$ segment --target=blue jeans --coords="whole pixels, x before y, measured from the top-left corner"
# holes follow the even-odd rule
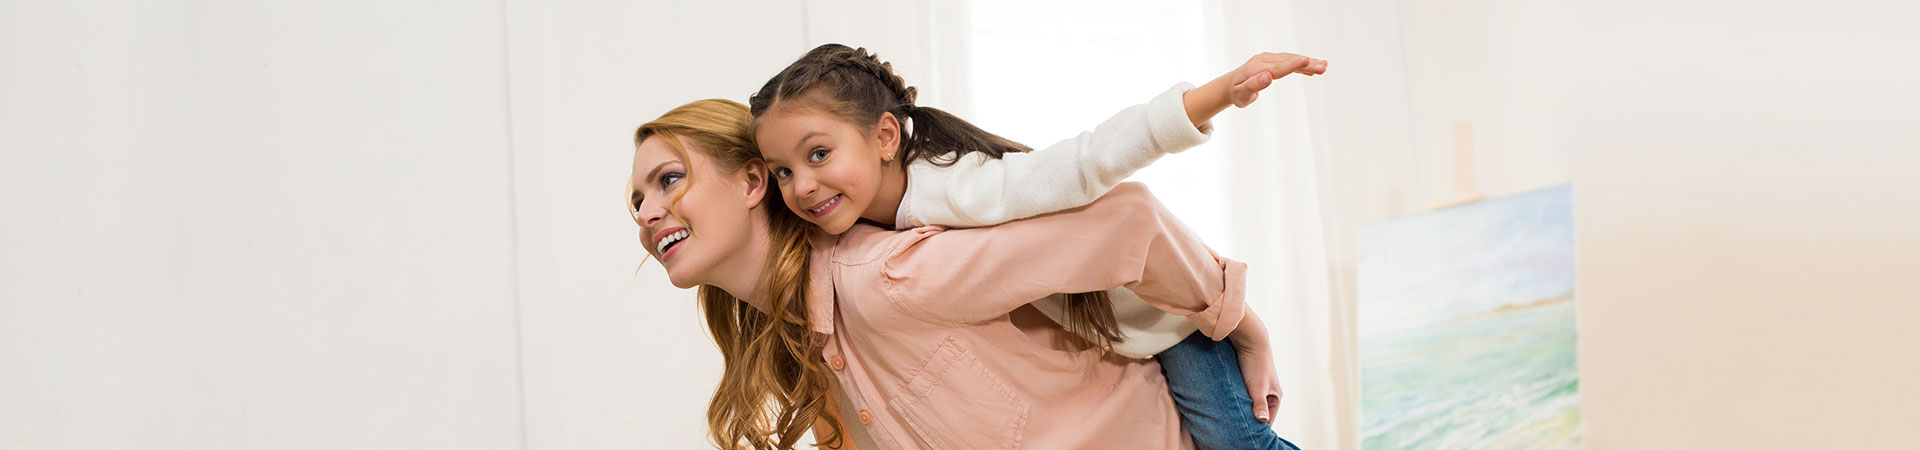
[[[1227,450],[1250,449],[1275,450],[1299,450],[1297,446],[1279,437],[1269,425],[1257,421],[1238,362],[1238,356],[1230,340],[1215,341],[1196,331],[1176,345],[1155,356],[1161,365],[1176,407],[1198,450]]]

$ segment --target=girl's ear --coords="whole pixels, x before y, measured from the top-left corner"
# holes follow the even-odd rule
[[[769,176],[767,167],[763,160],[755,159],[746,162],[736,175],[737,180],[746,188],[744,199],[749,209],[759,206],[767,193]]]
[[[900,123],[897,117],[890,112],[883,112],[874,128],[877,134],[876,138],[880,145],[882,161],[893,161],[897,155],[902,132]]]

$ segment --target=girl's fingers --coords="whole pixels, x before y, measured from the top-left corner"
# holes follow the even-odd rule
[[[1273,81],[1273,76],[1265,72],[1260,72],[1232,87],[1229,96],[1232,103],[1237,107],[1244,107],[1257,99],[1258,92],[1270,86]]]

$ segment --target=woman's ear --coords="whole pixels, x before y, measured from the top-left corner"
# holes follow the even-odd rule
[[[768,191],[767,183],[769,179],[768,169],[763,160],[756,159],[746,162],[736,175],[737,179],[746,187],[744,199],[749,209],[760,205]]]
[[[891,162],[897,155],[902,132],[900,123],[897,117],[890,112],[883,112],[874,128],[876,132],[882,159]]]

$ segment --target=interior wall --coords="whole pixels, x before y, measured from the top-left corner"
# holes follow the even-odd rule
[[[521,448],[507,156],[502,21],[498,5],[442,5],[425,2],[349,1],[297,6],[248,2],[0,1],[0,240],[0,446],[7,449]]]
[[[1920,388],[1907,381],[1920,374],[1920,362],[1901,356],[1900,344],[1916,339],[1903,320],[1920,312],[1906,274],[1920,265],[1920,210],[1899,205],[1920,204],[1920,180],[1907,174],[1920,160],[1911,115],[1920,91],[1899,77],[1920,67],[1897,54],[1896,43],[1920,41],[1920,33],[1900,24],[1916,8],[1864,2],[1816,4],[1708,1],[1571,4],[1482,0],[1463,2],[1306,2],[1321,19],[1317,34],[1339,73],[1328,75],[1327,117],[1344,254],[1351,255],[1353,231],[1361,224],[1426,210],[1452,196],[1454,124],[1472,124],[1478,188],[1493,197],[1566,182],[1574,183],[1583,415],[1587,448],[1900,448],[1920,445],[1915,438],[1888,431],[1917,417],[1899,406],[1920,397]],[[1335,271],[1351,280],[1351,256]]]
[[[799,3],[768,1],[753,7],[701,2],[537,1],[509,0],[507,41],[510,45],[515,199],[527,381],[528,447],[542,449],[709,448],[704,413],[722,364],[697,312],[693,291],[674,288],[657,261],[641,262],[646,253],[623,203],[637,126],[689,101],[721,97],[743,103],[762,83],[805,50]]]

